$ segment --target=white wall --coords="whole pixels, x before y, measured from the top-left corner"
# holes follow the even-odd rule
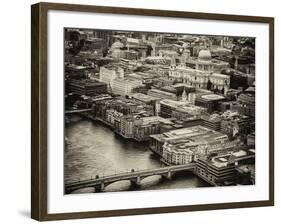
[[[29,218],[30,212],[30,5],[36,1],[27,0],[1,1],[1,33],[0,38],[1,76],[0,89],[1,95],[0,126],[1,134],[0,141],[1,147],[0,164],[1,168],[0,207],[0,223],[36,223]],[[74,220],[59,222],[63,223],[152,223],[214,223],[218,224],[223,223],[280,223],[281,210],[280,198],[280,174],[281,166],[279,160],[281,156],[279,151],[280,143],[278,139],[280,135],[280,117],[277,116],[280,112],[280,101],[276,100],[276,134],[276,187],[276,206],[265,208],[234,209],[226,210],[185,213],[139,216],[122,217],[81,220]],[[205,12],[239,14],[262,16],[275,16],[275,55],[276,59],[275,76],[276,83],[280,83],[280,38],[280,7],[277,0],[169,0],[109,0],[77,1],[65,0],[69,3],[88,4],[134,7]],[[280,98],[280,88],[276,88],[275,99]]]

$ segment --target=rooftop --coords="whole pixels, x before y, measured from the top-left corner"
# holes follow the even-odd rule
[[[248,119],[249,117],[245,115],[239,113],[236,111],[228,110],[224,112],[221,116],[222,119],[225,120],[229,120],[238,121]]]
[[[203,113],[206,112],[206,109],[199,106],[196,106],[187,101],[178,101],[166,99],[160,101],[160,104],[169,106],[173,108],[174,108],[174,110],[190,113],[192,115],[198,115]]]
[[[150,137],[155,137],[160,140],[168,141],[168,142],[173,144],[178,143],[183,143],[187,141],[196,143],[197,145],[200,144],[206,144],[206,142],[211,141],[219,141],[222,139],[228,139],[227,135],[199,125],[197,126],[196,126],[184,128],[169,131],[159,135],[153,135]]]
[[[212,101],[213,100],[219,100],[224,99],[224,97],[220,95],[214,94],[208,94],[206,95],[202,95],[201,98]]]
[[[222,150],[230,147],[234,145],[238,145],[236,141],[230,142],[225,134],[200,126],[195,126],[193,127],[183,128],[166,132],[162,134],[155,135],[151,135],[151,139],[152,138],[164,143],[165,150],[171,150],[179,152],[185,152],[188,150],[192,150],[196,153],[199,153],[198,149],[200,148],[204,149],[209,147],[209,150]]]
[[[217,167],[225,167],[229,165],[229,164],[233,164],[234,162],[247,157],[247,152],[243,150],[238,150],[240,151],[231,152],[227,154],[223,155],[219,155],[212,158],[210,162],[213,165]]]
[[[78,70],[88,69],[87,68],[87,67],[80,65],[71,64],[67,65],[67,68]]]
[[[147,92],[150,93],[156,93],[162,95],[163,94],[167,96],[168,95],[173,96],[174,98],[175,94],[173,93],[169,93],[171,92],[164,91],[157,89],[151,89]]]
[[[221,116],[218,114],[213,114],[209,115],[203,116],[202,117],[203,120],[216,123],[216,122],[220,122],[221,120]]]
[[[130,96],[133,98],[144,102],[148,102],[158,100],[158,98],[151,96],[145,95],[147,94],[139,93],[135,93]]]
[[[142,125],[147,125],[158,122],[165,124],[173,124],[173,122],[168,119],[163,118],[159,116],[151,116],[149,117],[144,117],[140,118],[141,124]]]
[[[67,82],[72,84],[76,84],[86,86],[93,86],[106,85],[106,83],[98,81],[99,80],[89,79],[80,80],[72,79],[68,79]]]
[[[186,87],[187,89],[191,88],[195,88],[193,87],[192,86],[185,83],[177,83],[173,85],[174,88],[181,87]]]
[[[213,76],[222,78],[226,78],[229,79],[230,77],[230,76],[218,73],[212,73],[211,78]]]

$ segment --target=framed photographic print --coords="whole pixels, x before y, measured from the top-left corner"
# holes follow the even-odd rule
[[[179,212],[231,208],[270,206],[274,205],[274,18],[173,11],[48,3],[39,3],[32,6],[32,159],[32,218],[42,221],[50,220]]]

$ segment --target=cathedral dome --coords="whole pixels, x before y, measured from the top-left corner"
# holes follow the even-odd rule
[[[212,53],[208,50],[201,50],[198,55],[198,59],[201,60],[211,60],[212,59],[211,54]]]

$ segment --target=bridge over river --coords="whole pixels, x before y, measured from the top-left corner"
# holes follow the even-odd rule
[[[177,172],[184,171],[192,171],[195,167],[195,163],[191,163],[189,164],[181,165],[177,165],[164,167],[152,169],[134,171],[130,172],[122,173],[117,174],[108,176],[98,177],[86,180],[69,183],[65,185],[65,193],[69,194],[70,193],[76,190],[84,188],[93,187],[95,188],[95,192],[100,192],[105,190],[105,187],[113,183],[120,181],[126,180],[130,180],[132,185],[140,186],[143,179],[150,176],[159,175],[169,180],[171,180],[173,174]]]
[[[70,114],[81,113],[86,112],[90,112],[93,110],[91,108],[87,108],[85,109],[81,109],[69,110],[65,110],[65,114]]]

